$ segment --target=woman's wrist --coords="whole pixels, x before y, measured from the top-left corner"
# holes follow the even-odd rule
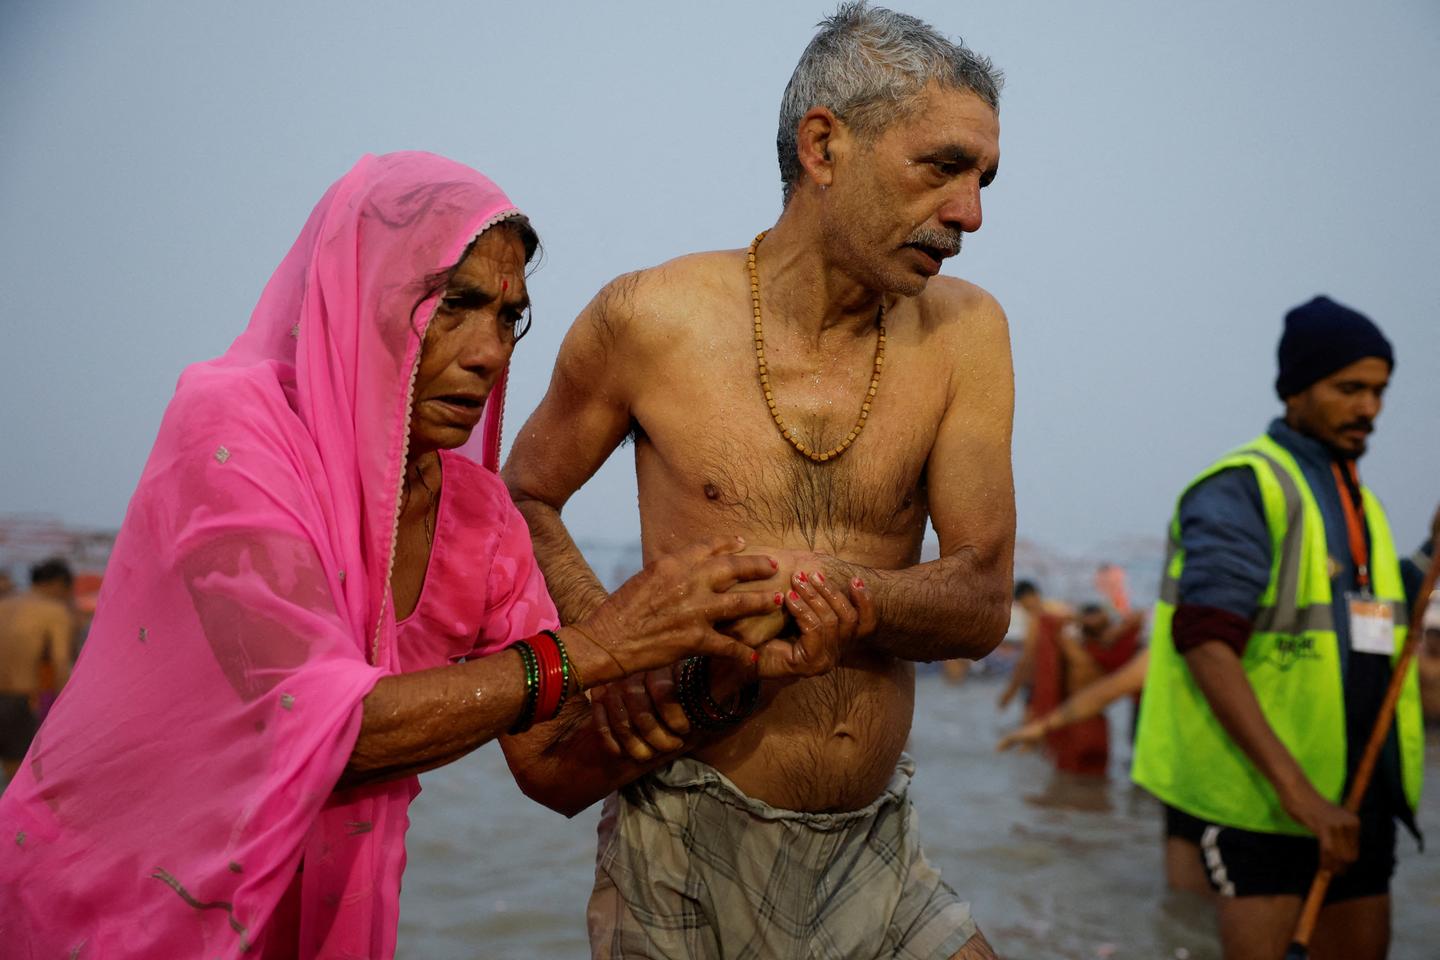
[[[557,631],[565,641],[572,665],[580,679],[582,689],[587,690],[621,679],[626,675],[622,666],[592,634],[589,629],[570,624],[558,627]]]

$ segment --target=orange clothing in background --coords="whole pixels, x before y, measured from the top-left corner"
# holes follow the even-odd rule
[[[1030,707],[1032,716],[1042,718],[1075,692],[1067,674],[1067,662],[1059,639],[1065,622],[1058,617],[1043,614],[1036,637],[1034,677]],[[1104,714],[1050,731],[1046,736],[1046,747],[1058,770],[1091,775],[1105,775],[1108,765],[1108,721]],[[1140,625],[1136,624],[1121,632],[1109,647],[1092,640],[1086,640],[1082,646],[1107,676],[1131,660],[1139,649]]]

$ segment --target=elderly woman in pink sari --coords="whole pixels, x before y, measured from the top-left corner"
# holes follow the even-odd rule
[[[0,953],[7,957],[393,957],[408,805],[420,788],[414,774],[452,761],[496,736],[551,717],[585,688],[702,653],[754,662],[752,649],[715,629],[715,623],[776,611],[774,596],[727,588],[772,575],[767,558],[740,555],[737,541],[699,545],[638,574],[584,623],[560,626],[531,553],[528,531],[495,473],[505,370],[527,316],[526,269],[538,242],[527,221],[492,182],[464,166],[425,153],[366,157],[326,193],[267,286],[247,328],[223,356],[184,371],[116,543],[84,656],[0,805]],[[483,421],[480,465],[454,452]]]

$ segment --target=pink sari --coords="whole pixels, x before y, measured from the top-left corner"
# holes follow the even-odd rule
[[[424,153],[365,157],[325,194],[263,294],[247,329],[222,357],[187,368],[179,382],[116,544],[84,655],[0,804],[0,947],[6,957],[388,957],[394,955],[408,803],[419,789],[414,778],[340,792],[334,790],[359,733],[362,699],[380,678],[402,670],[401,638],[452,633],[456,638],[405,653],[406,670],[497,650],[555,621],[523,524],[495,475],[504,382],[491,394],[481,441],[486,471],[455,454],[444,455],[441,517],[420,606],[399,630],[389,591],[414,370],[435,298],[423,301],[425,279],[452,266],[476,235],[517,211],[495,185],[467,167]]]

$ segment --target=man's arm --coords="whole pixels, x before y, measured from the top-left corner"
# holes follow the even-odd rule
[[[618,362],[621,315],[630,303],[639,276],[629,275],[613,281],[598,293],[577,318],[562,343],[546,395],[517,435],[501,474],[529,528],[536,557],[563,624],[585,618],[607,598],[607,591],[581,554],[560,517],[564,505],[618,447],[630,426],[630,393],[622,362]],[[598,723],[590,699],[580,697],[567,704],[555,719],[522,735],[501,737],[502,748],[518,785],[528,797],[571,817],[611,791],[674,757],[663,753],[644,763],[615,755],[606,745],[607,733]]]
[[[611,792],[669,761],[692,747],[694,743],[686,742],[674,752],[654,754],[648,761],[638,761],[627,755],[616,756],[605,743],[605,735],[594,720],[591,703],[583,696],[567,704],[556,718],[525,733],[500,738],[505,757],[518,786],[527,797],[568,817],[574,816]]]
[[[618,361],[620,316],[634,291],[636,276],[619,277],[598,294],[576,320],[562,343],[547,393],[518,434],[502,473],[513,499],[529,527],[536,556],[563,623],[584,619],[608,594],[580,552],[561,520],[561,510],[572,495],[593,475],[621,442],[630,426],[630,390],[625,374],[626,364]]]
[[[927,466],[931,520],[940,541],[940,559],[898,570],[868,569],[838,562],[836,568],[863,579],[875,595],[880,625],[867,643],[902,659],[928,661],[961,657],[977,659],[989,653],[1002,639],[1009,621],[1015,528],[1015,513],[1011,453],[1013,383],[1008,328],[1002,308],[987,294],[978,291],[979,302],[960,335],[949,337],[953,361],[950,395]]]
[[[1212,641],[1193,647],[1183,657],[1217,719],[1230,737],[1273,786],[1287,814],[1312,831],[1320,842],[1322,866],[1331,871],[1342,869],[1358,856],[1359,821],[1354,815],[1327,800],[1311,785],[1303,769],[1271,729],[1234,650],[1224,642]]]
[[[1221,472],[1201,483],[1186,496],[1179,509],[1181,545],[1185,551],[1185,566],[1180,580],[1178,603],[1172,625],[1173,641],[1220,725],[1274,788],[1287,814],[1316,834],[1320,842],[1322,865],[1333,871],[1354,860],[1358,852],[1358,818],[1322,797],[1306,777],[1303,769],[1271,728],[1240,662],[1261,597],[1269,581],[1272,550],[1257,483],[1251,470],[1240,468]]]
[[[598,293],[573,324],[561,345],[547,393],[517,436],[502,473],[512,497],[529,527],[536,557],[563,624],[583,619],[607,599],[607,592],[578,549],[560,517],[564,505],[617,448],[631,426],[631,386],[627,374],[643,365],[625,350],[635,344],[626,336],[641,274],[620,277]],[[596,705],[584,697],[568,703],[557,718],[524,734],[500,739],[512,773],[525,795],[570,817],[606,795],[694,745],[689,727],[668,689],[673,684],[668,669],[632,679],[610,691],[595,690]],[[669,752],[656,749],[647,759],[636,760],[649,750],[634,743],[636,738],[612,729],[597,701],[642,698],[662,705],[661,716],[669,730],[654,730],[645,737],[653,744],[673,745]],[[655,723],[648,706],[635,702],[635,723]],[[624,739],[628,757],[617,752],[614,739]]]

